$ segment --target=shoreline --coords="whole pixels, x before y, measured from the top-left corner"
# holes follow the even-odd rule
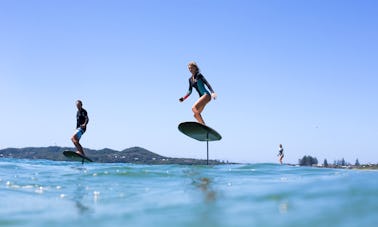
[[[119,151],[106,148],[98,150],[84,148],[86,153],[94,162],[103,163],[127,163],[136,164],[159,165],[168,164],[191,165],[206,165],[206,159],[180,158],[166,157],[152,152],[140,147],[132,147]],[[68,147],[50,146],[48,147],[37,147],[15,148],[0,149],[0,158],[9,158],[33,160],[40,159],[56,161],[73,161],[62,154],[63,150],[73,150],[73,148]],[[314,165],[310,166],[287,163],[282,164],[284,165],[302,167],[326,168],[339,169],[366,170],[378,170],[378,164],[371,164],[349,165],[345,166],[337,165],[330,165],[326,166],[322,165]],[[245,164],[259,164],[257,163],[240,163],[230,162],[226,160],[215,160],[209,159],[209,164],[212,165]]]

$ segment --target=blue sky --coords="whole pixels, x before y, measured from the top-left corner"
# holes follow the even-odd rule
[[[283,143],[285,150],[285,162],[295,163],[305,155],[316,156],[321,163],[326,157],[329,162],[343,158],[352,163],[358,158],[363,163],[378,162],[377,148],[378,128],[378,90],[378,21],[376,1],[276,0],[246,1],[155,0],[143,1],[84,1],[0,0],[0,67],[1,139],[0,148],[36,146],[72,146],[70,139],[75,127],[76,100],[81,99],[91,118],[87,132],[81,140],[83,146],[94,149],[109,148],[120,150],[134,146],[140,146],[164,156],[205,158],[206,144],[190,139],[176,129],[181,121],[193,121],[191,107],[199,96],[195,93],[182,104],[177,100],[187,92],[189,74],[186,63],[194,60],[217,93],[218,99],[209,103],[203,114],[206,123],[222,134],[223,140],[210,143],[210,158],[238,162],[277,162],[278,144]]]

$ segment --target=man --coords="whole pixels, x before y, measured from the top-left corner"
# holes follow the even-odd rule
[[[81,100],[77,100],[76,103],[77,109],[78,109],[76,117],[77,119],[76,129],[75,133],[72,137],[71,139],[77,150],[76,153],[85,156],[83,149],[79,142],[80,139],[83,134],[85,133],[87,124],[88,124],[89,119],[87,113],[87,111],[81,106],[83,105]]]

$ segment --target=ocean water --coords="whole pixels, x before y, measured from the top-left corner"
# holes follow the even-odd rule
[[[182,226],[378,226],[378,171],[367,171],[298,167],[274,164],[252,164],[208,166],[158,165],[109,164],[92,163],[83,165],[78,162],[59,162],[39,160],[0,159],[0,226]]]

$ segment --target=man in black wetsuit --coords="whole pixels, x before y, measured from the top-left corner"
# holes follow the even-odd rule
[[[76,115],[77,121],[76,128],[77,128],[74,134],[71,139],[77,150],[76,152],[81,155],[85,156],[83,149],[79,142],[80,139],[83,134],[85,133],[87,124],[89,120],[87,112],[82,106],[83,105],[81,100],[77,100],[76,105],[78,110]]]

